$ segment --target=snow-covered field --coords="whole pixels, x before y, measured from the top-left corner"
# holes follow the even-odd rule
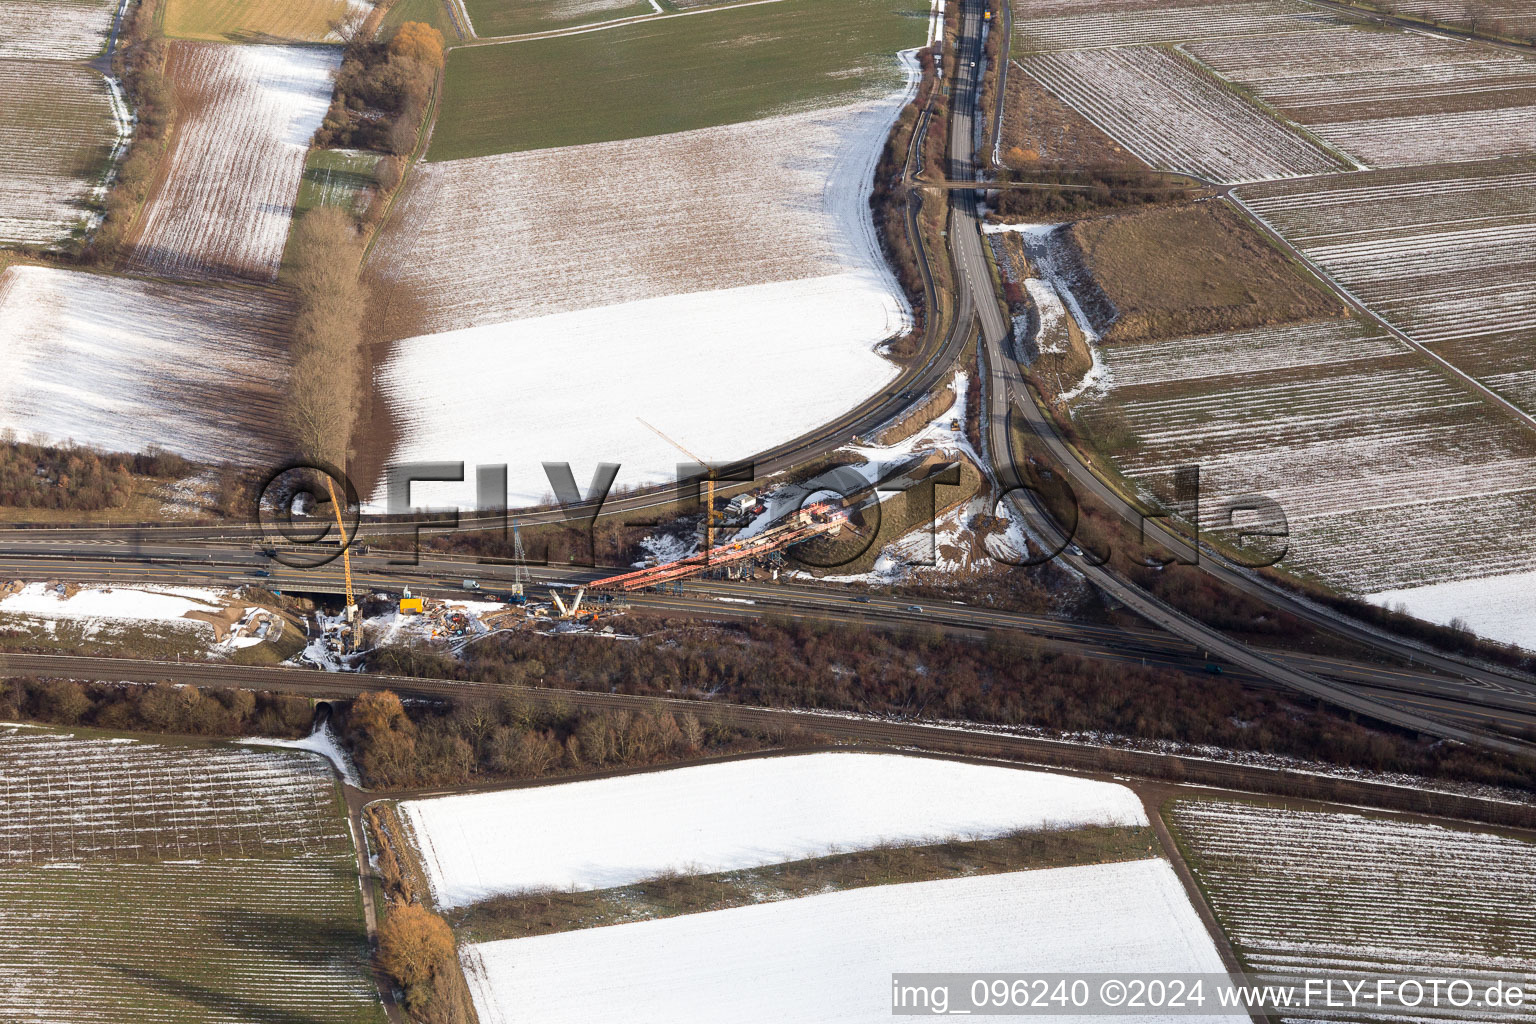
[[[227,606],[227,594],[206,588],[184,587],[145,588],[93,587],[79,589],[68,596],[56,586],[32,582],[18,592],[0,598],[0,614],[20,615],[47,618],[88,619],[109,619],[123,621],[185,622],[192,627],[212,628],[208,623],[186,618],[189,612],[218,613]]]
[[[96,216],[87,203],[103,194],[111,161],[120,155],[133,126],[115,84],[83,62],[102,51],[117,5],[116,0],[0,0],[0,140],[0,243],[48,246],[69,237],[72,231],[92,226]]]
[[[1536,412],[1536,348],[1528,342],[1536,323],[1536,263],[1529,254],[1536,239],[1536,167],[1525,163],[1378,173],[1315,183],[1285,183],[1241,189],[1242,201],[1335,279],[1395,327],[1526,408]]]
[[[1432,971],[1462,974],[1482,970],[1536,972],[1536,844],[1493,834],[1452,830],[1434,825],[1225,802],[1183,800],[1174,805],[1173,824],[1192,849],[1191,865],[1201,879],[1216,914],[1250,969],[1295,978],[1314,976],[1324,970],[1372,975]]]
[[[182,860],[234,856],[300,857],[343,832],[331,773],[322,758],[233,747],[165,746],[126,740],[85,738],[38,729],[0,727],[0,776],[6,783],[0,802],[0,865],[99,862],[131,863],[164,858]]]
[[[310,141],[329,105],[333,75],[342,61],[340,47],[241,45],[176,42],[166,64],[186,120],[179,131],[167,179],[147,206],[132,265],[145,273],[181,276],[225,273],[265,280],[276,279]]]
[[[1108,2],[1096,0],[1085,2],[1036,4],[1032,2],[1021,5],[1014,25],[1021,44],[1013,52],[1150,43],[1165,43],[1224,36],[1307,31],[1334,21],[1328,15],[1306,5],[1285,0],[1259,0],[1231,3]]]
[[[1366,595],[1367,599],[1384,607],[1403,610],[1419,619],[1443,625],[1462,624],[1479,635],[1498,642],[1515,644],[1536,651],[1536,570],[1486,577],[1475,577],[1448,582],[1379,592]]]
[[[1309,127],[1328,142],[1362,159],[1367,165],[1385,167],[1531,156],[1536,153],[1536,104],[1493,109],[1399,116],[1314,124]]]
[[[1188,52],[1221,75],[1254,88],[1262,98],[1304,122],[1337,120],[1331,111],[1363,104],[1373,105],[1384,115],[1412,113],[1423,104],[1536,87],[1536,62],[1506,51],[1418,33],[1326,30],[1303,35],[1251,36],[1205,41],[1184,46]]]
[[[85,204],[101,188],[105,166],[125,137],[129,126],[115,115],[115,98],[105,77],[87,67],[63,62],[0,59],[0,135],[6,142],[0,149],[0,242],[45,245],[56,241],[91,218]]]
[[[1291,532],[1286,565],[1309,572],[1337,587],[1361,595],[1484,577],[1536,571],[1536,447],[1527,433],[1388,337],[1345,320],[1320,322],[1103,349],[1112,389],[1083,415],[1112,415],[1137,441],[1116,456],[1126,475],[1155,491],[1166,488],[1176,466],[1200,464],[1202,525],[1208,530],[1224,529],[1231,499],[1248,494],[1265,494],[1283,506]],[[1491,610],[1497,594],[1491,589],[1469,593],[1462,617],[1479,619],[1484,601]]]
[[[97,739],[17,726],[0,726],[0,947],[7,951],[0,989],[0,1019],[37,1024],[115,1024],[144,1020],[197,1024],[231,1021],[382,1020],[365,964],[367,956],[351,843],[330,771],[319,757],[235,748],[151,744],[122,739]]]
[[[461,954],[481,1024],[536,1020],[550,1024],[679,1024],[815,1022],[822,1024],[874,1024],[892,1019],[891,974],[916,971],[1073,972],[1221,972],[1221,959],[1168,863],[1148,860],[863,888],[728,910],[466,946]],[[1137,1021],[1174,1019],[1139,1013]],[[1229,1024],[1248,1018],[1211,1016]]]
[[[38,58],[52,60],[82,60],[92,58],[103,50],[118,6],[117,0],[0,0],[0,58]]]
[[[1536,61],[1504,50],[1405,31],[1331,31],[1305,35],[1255,36],[1206,41],[1187,47],[1190,53],[1224,76],[1254,89],[1263,98],[1334,146],[1373,166],[1382,167],[1526,156],[1536,152]]]
[[[1339,169],[1338,161],[1257,107],[1227,89],[1173,53],[1156,47],[1126,47],[1039,54],[1026,60],[1023,66],[1035,78],[1134,154],[1155,167],[1191,173],[1222,183],[1325,173]]]
[[[642,880],[670,870],[707,873],[811,858],[891,842],[910,845],[997,835],[1016,830],[1147,823],[1139,799],[1125,787],[1059,775],[906,756],[850,753],[826,753],[747,760],[606,779],[407,802],[399,805],[421,853],[438,906],[463,906],[496,894],[550,888],[607,888]]]
[[[418,335],[399,342],[378,379],[404,429],[395,460],[508,464],[513,504],[536,502],[550,489],[539,463],[569,460],[582,481],[599,460],[621,463],[620,484],[671,479],[681,455],[636,419],[647,421],[710,460],[728,460],[759,452],[839,415],[888,382],[896,370],[874,350],[909,325],[911,315],[880,253],[867,208],[874,164],[904,92],[839,107],[659,137],[424,165],[372,261],[386,282],[425,316],[398,329]],[[468,485],[420,487],[416,503],[472,504]]]
[[[0,273],[0,353],[7,370],[0,378],[0,428],[57,442],[69,440],[114,451],[143,451],[153,444],[195,460],[267,465],[282,454],[278,404],[286,367],[277,339],[282,327],[281,309],[271,297],[245,289],[195,288],[19,265]]]

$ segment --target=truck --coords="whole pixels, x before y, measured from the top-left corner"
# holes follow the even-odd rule
[[[744,519],[752,515],[760,514],[765,509],[755,496],[750,494],[741,494],[731,499],[726,510],[728,516],[734,519]]]
[[[473,579],[462,579],[462,589],[467,590],[480,590],[480,585],[478,581]]]

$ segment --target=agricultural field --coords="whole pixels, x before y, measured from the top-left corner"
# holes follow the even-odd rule
[[[1463,977],[1486,971],[1536,973],[1536,844],[1514,838],[1404,821],[1213,800],[1179,800],[1168,817],[1217,916],[1249,970],[1292,980],[1327,972],[1422,975],[1425,970]],[[1314,1010],[1308,1018],[1330,1019]],[[1399,1020],[1431,1019],[1412,1014]]]
[[[269,281],[277,278],[309,144],[329,105],[333,73],[340,67],[341,49],[325,47],[243,46],[180,42],[173,45],[167,63],[185,122],[177,134],[165,181],[146,206],[131,266],[138,272],[159,276],[230,275]]]
[[[1529,342],[1536,325],[1536,265],[1531,258],[1531,244],[1536,235],[1536,166],[1526,163],[1369,174],[1296,186],[1277,185],[1240,190],[1240,200],[1339,283],[1395,327],[1529,411],[1536,411],[1536,350]]]
[[[889,843],[914,846],[961,837],[980,838],[1022,830],[1063,829],[1092,825],[1145,825],[1140,799],[1122,786],[1062,776],[925,758],[851,753],[828,753],[755,759],[621,777],[402,803],[400,809],[429,877],[438,907],[462,907],[497,894],[546,889],[599,889],[624,885],[672,871],[700,874],[810,858]]]
[[[123,111],[106,78],[85,66],[65,62],[0,59],[0,132],[6,140],[0,151],[0,243],[48,245],[84,227],[93,216],[88,204],[95,197],[130,127]]]
[[[191,587],[108,587],[34,583],[17,583],[0,584],[0,624],[4,629],[0,647],[35,651],[68,650],[72,652],[129,650],[141,657],[209,658],[261,646],[268,640],[279,641],[286,627],[283,620],[269,611],[248,605],[228,591]],[[302,644],[302,639],[291,636],[282,648],[285,652]]]
[[[1083,283],[1079,292],[1095,292],[1085,305],[1096,331],[1107,344],[1211,333],[1346,313],[1343,305],[1271,247],[1238,213],[1218,202],[1155,208],[1079,221],[1062,232],[1093,284]]]
[[[1213,71],[1249,90],[1323,140],[1371,167],[1391,167],[1536,155],[1536,60],[1499,48],[1405,31],[1364,29],[1203,41],[1183,48]]]
[[[411,300],[397,305],[422,310],[420,321],[400,320],[401,309],[385,310],[398,331],[436,333],[637,300],[864,271],[877,279],[882,262],[864,204],[874,160],[898,107],[899,93],[881,100],[649,138],[421,165],[415,170],[371,260],[382,280]],[[519,274],[506,273],[515,260]]]
[[[110,451],[142,451],[156,445],[198,462],[267,465],[285,453],[279,403],[286,366],[281,345],[288,315],[282,301],[266,290],[246,287],[195,288],[36,267],[14,266],[0,273],[0,351],[8,370],[0,380],[0,429],[59,443],[68,440]]]
[[[616,19],[658,13],[658,9],[648,0],[464,0],[464,6],[476,36],[482,38],[517,35]]]
[[[366,0],[168,0],[162,15],[167,36],[194,40],[260,43],[339,42],[343,33],[366,18],[373,5]]]
[[[1325,173],[1341,169],[1341,162],[1171,51],[1155,47],[1125,47],[1046,53],[1030,57],[1023,65],[1026,71],[1149,165],[1226,183]]]
[[[1171,43],[1232,35],[1243,36],[1265,33],[1303,32],[1338,22],[1332,15],[1295,0],[1247,0],[1241,3],[1212,0],[1179,3],[1166,0],[1014,0],[1014,55],[1081,48],[1154,43]]]
[[[1007,164],[1022,166],[1064,167],[1074,169],[1142,169],[1145,164],[1071,107],[1066,105],[1036,80],[1014,68],[1008,76],[1004,109],[1000,154]]]
[[[118,5],[117,0],[0,0],[0,23],[5,25],[5,33],[0,36],[0,59],[23,58],[57,60],[85,60],[95,57],[104,50]]]
[[[1501,35],[1518,39],[1530,39],[1536,35],[1536,13],[1526,0],[1367,0],[1372,6],[1395,15],[1426,20],[1453,27]]]
[[[361,215],[376,184],[375,171],[381,158],[381,154],[352,150],[316,150],[311,152],[302,178],[295,206],[295,217],[300,216],[312,209],[324,206],[339,207]]]
[[[1414,597],[1416,588],[1462,581],[1470,592],[1455,613],[1480,634],[1502,642],[1529,642],[1533,614],[1507,598],[1536,567],[1536,442],[1526,431],[1392,337],[1350,320],[1326,320],[1130,345],[1101,346],[1106,378],[1099,394],[1079,407],[1076,415],[1094,441],[1150,497],[1167,492],[1176,466],[1200,464],[1202,527],[1231,538],[1230,500],[1246,494],[1266,494],[1284,508],[1291,536],[1284,566],[1342,590],[1448,622]]]
[[[318,757],[223,747],[167,746],[110,738],[92,738],[10,726],[0,730],[0,933],[10,969],[0,991],[0,1017],[29,1024],[116,1024],[127,1019],[206,1024],[236,1019],[275,1024],[296,1021],[373,1024],[384,1020],[369,974],[353,853],[339,797],[329,769]]]
[[[508,464],[514,503],[538,502],[549,487],[539,463],[548,459],[620,462],[620,483],[656,482],[675,475],[679,453],[636,420],[642,418],[712,458],[745,457],[837,416],[889,381],[896,369],[875,350],[910,324],[910,312],[882,257],[867,208],[875,161],[906,92],[893,90],[878,100],[659,137],[419,165],[370,259],[390,337],[401,338],[380,371],[379,384],[403,428],[398,457]],[[431,500],[469,506],[472,495],[428,487]],[[763,401],[747,402],[730,382],[750,380]],[[520,408],[516,421],[486,417],[484,409]],[[600,406],[604,415],[570,418],[569,411]]]
[[[749,1024],[791,1020],[873,1022],[891,1019],[890,974],[916,964],[930,970],[1017,971],[1022,963],[1033,971],[1222,971],[1222,962],[1171,867],[1159,858],[870,887],[684,916],[469,945],[460,952],[481,1024],[503,1024],[526,1019],[574,1024],[609,1018],[612,1007],[623,1005],[626,1021],[727,1020]],[[1248,1018],[1211,1017],[1233,1024]]]
[[[431,160],[448,160],[659,135],[738,122],[886,94],[908,78],[895,54],[924,44],[928,13],[903,0],[784,0],[553,38],[454,49],[449,54],[442,108],[428,155]]]
[[[451,44],[464,38],[448,14],[443,0],[396,0],[386,11],[381,24],[381,31],[387,33],[407,21],[415,21],[427,24],[442,32],[447,43]]]

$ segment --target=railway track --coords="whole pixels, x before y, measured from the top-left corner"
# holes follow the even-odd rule
[[[1536,828],[1536,806],[1300,771],[1227,763],[1192,756],[1115,748],[905,720],[886,720],[811,711],[751,706],[672,696],[650,696],[385,675],[313,672],[309,670],[41,655],[0,655],[0,675],[150,683],[169,679],[205,687],[250,689],[298,694],[317,700],[348,700],[363,692],[388,689],[405,698],[445,701],[515,696],[533,707],[686,714],[794,743],[827,740],[990,757],[1083,771],[1116,773],[1150,779],[1349,804],[1522,828]]]

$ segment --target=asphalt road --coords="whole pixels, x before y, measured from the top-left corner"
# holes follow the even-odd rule
[[[1067,653],[1103,661],[1202,673],[1214,660],[1233,681],[1262,684],[1264,677],[1208,653],[1206,648],[1159,629],[1122,627],[1005,611],[957,602],[884,597],[859,588],[800,580],[781,583],[698,579],[687,581],[683,593],[639,593],[622,598],[636,610],[691,618],[723,620],[780,619],[919,632],[936,630],[953,639],[985,641],[997,636],[1027,638],[1039,650]],[[0,579],[33,579],[65,582],[229,586],[252,584],[282,591],[341,595],[344,586],[338,563],[315,569],[283,568],[249,545],[149,544],[134,547],[105,542],[93,545],[95,554],[81,557],[72,542],[33,542],[0,548]],[[1373,663],[1272,651],[1265,656],[1289,666],[1464,723],[1496,724],[1514,729],[1536,727],[1536,695],[1514,684],[1479,684],[1452,676]],[[392,553],[372,553],[354,557],[354,576],[361,592],[401,592],[446,599],[472,597],[461,585],[466,577],[479,581],[485,598],[505,590],[514,570],[509,566],[481,565],[469,557],[433,556],[413,566],[391,566]],[[531,568],[530,573],[539,585],[570,588],[607,574],[612,570],[559,565]]]
[[[1214,576],[1273,605],[1272,588],[1237,574],[1207,551],[1193,552],[1190,545],[1153,520],[1146,520],[1094,473],[1060,437],[1032,399],[1019,368],[1008,351],[1011,329],[996,297],[972,193],[953,192],[949,239],[960,288],[974,292],[970,305],[977,311],[986,367],[988,456],[1003,487],[1019,485],[1009,426],[1017,409],[1043,440],[1076,487],[1086,489],[1134,523],[1145,522],[1150,535],[1169,542],[1171,550],[1199,560]],[[1110,596],[1140,616],[1227,663],[1311,697],[1369,718],[1423,733],[1514,753],[1530,754],[1536,747],[1490,736],[1446,717],[1384,699],[1276,661],[1179,611],[1084,555],[1067,548],[1058,556]],[[979,94],[974,76],[980,54],[981,16],[979,5],[971,3],[964,8],[954,110],[951,117],[951,178],[975,178],[973,116]],[[1014,494],[1011,503],[1030,520],[1036,534],[1065,545],[1066,539],[1042,509]],[[1313,622],[1320,616],[1314,611],[1303,618]]]
[[[692,582],[687,596],[644,595],[632,603],[669,613],[729,617],[767,614],[832,621],[876,622],[887,628],[939,628],[950,635],[978,639],[1001,630],[1035,637],[1048,647],[1114,660],[1200,669],[1209,655],[1240,679],[1267,679],[1382,718],[1383,698],[1395,704],[1386,720],[1459,738],[1467,731],[1442,720],[1528,726],[1536,687],[1531,681],[1445,657],[1321,610],[1203,549],[1198,554],[1201,566],[1222,582],[1315,625],[1425,669],[1406,672],[1367,663],[1334,663],[1323,670],[1300,655],[1253,651],[1180,614],[1105,570],[1067,553],[1061,557],[1122,603],[1173,634],[1168,643],[1153,643],[1151,631],[1096,633],[1101,627],[1043,621],[966,606],[912,613],[904,606],[850,608],[848,595],[777,586],[771,595],[757,591],[746,606],[739,590],[702,595]],[[1011,481],[1008,416],[1022,415],[1076,485],[1134,524],[1142,521],[1141,511],[1120,497],[1059,437],[1035,404],[1004,345],[1010,326],[998,302],[977,219],[974,192],[953,191],[949,237],[959,290],[954,318],[943,338],[930,342],[928,357],[906,371],[899,381],[846,416],[764,455],[758,461],[759,477],[794,467],[890,420],[945,378],[979,324],[988,372],[984,380],[990,422],[985,446],[1002,479]],[[296,571],[273,564],[256,550],[260,528],[240,526],[167,527],[0,529],[0,577],[107,582],[254,583],[278,589],[340,593],[340,565]],[[362,587],[451,597],[465,576],[492,583],[506,578],[507,568],[437,557],[417,566],[390,565],[392,556],[373,555],[354,558]],[[951,124],[951,179],[974,179],[973,147],[980,52],[980,8],[972,3],[964,16],[961,47],[949,65],[957,101]],[[685,489],[669,489],[612,499],[604,511],[632,511],[672,503]],[[1196,556],[1184,537],[1150,520],[1147,535],[1184,559]],[[524,522],[570,521],[591,512],[580,507],[521,514]],[[547,581],[578,583],[598,575],[587,570],[550,568],[538,574]],[[408,517],[366,527],[369,533],[410,530],[429,520]]]

